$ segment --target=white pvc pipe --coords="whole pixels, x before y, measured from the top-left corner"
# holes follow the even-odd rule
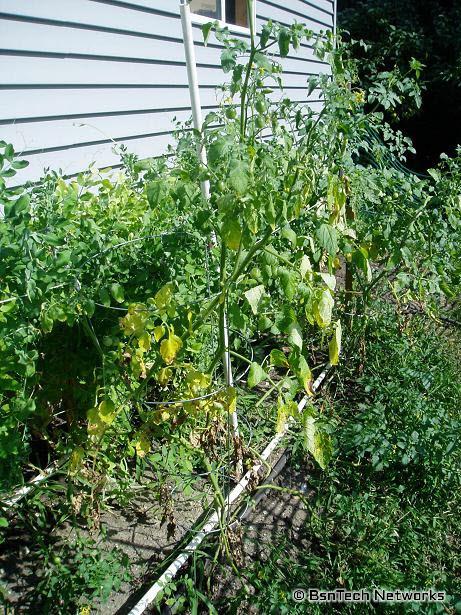
[[[15,505],[33,489],[42,482],[47,479],[64,465],[68,460],[68,456],[66,456],[54,462],[44,470],[34,477],[25,485],[15,490],[8,499],[1,500],[1,502],[5,507],[9,508]]]
[[[187,561],[192,553],[196,551],[207,535],[211,533],[217,526],[220,518],[226,518],[232,505],[242,494],[247,488],[249,484],[254,485],[254,477],[258,476],[264,463],[276,449],[285,435],[289,425],[295,420],[291,418],[285,425],[283,431],[277,434],[266,447],[260,456],[260,460],[247,472],[226,498],[226,505],[222,511],[218,510],[213,513],[202,528],[187,545],[183,552],[174,560],[166,570],[144,595],[129,613],[129,615],[141,615],[153,602],[158,595],[173,578]],[[322,383],[331,366],[327,366],[314,383],[312,388],[315,392]],[[298,411],[302,412],[308,400],[306,395],[298,405]]]
[[[197,71],[190,10],[187,0],[180,0],[180,10],[183,38],[187,70],[192,112],[194,127],[197,131],[201,132],[203,122]],[[200,183],[203,197],[208,200],[210,196],[210,182],[206,180]],[[200,143],[198,146],[198,156],[203,165],[207,166],[207,157],[205,148]]]
[[[187,70],[192,112],[194,128],[201,133],[203,122],[197,71],[190,10],[187,0],[180,0],[180,10],[183,38]],[[224,331],[224,340],[223,362],[225,381],[227,386],[232,388],[233,382],[229,342],[229,334],[226,311],[225,310],[223,327]],[[203,197],[208,201],[210,197],[210,182],[207,180],[201,182],[201,189]],[[234,437],[239,438],[238,416],[235,410],[231,416]],[[205,167],[207,164],[207,158],[206,149],[199,143],[197,153],[200,160]]]

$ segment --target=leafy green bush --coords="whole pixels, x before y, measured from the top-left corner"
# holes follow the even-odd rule
[[[118,591],[123,583],[130,580],[129,563],[128,556],[117,549],[112,548],[110,552],[101,551],[101,545],[96,544],[93,540],[78,537],[73,541],[64,545],[58,550],[54,547],[44,548],[43,557],[44,569],[41,578],[37,584],[34,600],[41,611],[50,615],[57,614],[75,614],[80,606],[79,612],[90,611],[92,602],[97,599],[104,603],[112,591]]]
[[[407,474],[415,479],[419,488],[434,492],[443,487],[454,489],[459,479],[460,450],[459,446],[461,391],[458,365],[447,357],[447,350],[440,342],[440,330],[422,317],[401,317],[392,321],[392,307],[380,307],[370,319],[365,330],[366,342],[366,367],[363,375],[356,380],[360,393],[351,400],[350,411],[344,416],[345,424],[338,436],[345,454],[370,463],[375,471],[385,471],[386,477]]]

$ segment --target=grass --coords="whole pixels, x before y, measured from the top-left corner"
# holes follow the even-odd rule
[[[338,368],[336,389],[330,402],[337,425],[335,458],[324,473],[317,467],[308,473],[308,489],[311,494],[311,513],[295,544],[284,532],[274,542],[266,560],[248,561],[242,572],[244,583],[251,591],[251,599],[238,583],[215,605],[218,613],[260,612],[265,615],[291,613],[457,613],[461,612],[461,531],[460,448],[461,373],[457,356],[460,338],[455,330],[438,327],[419,316],[398,316],[390,306],[375,305],[374,317],[351,332],[356,345],[346,353],[355,358]],[[337,588],[437,589],[447,593],[445,604],[326,605],[296,604],[290,594],[295,587],[332,589]],[[292,463],[301,466],[306,463],[299,452]]]

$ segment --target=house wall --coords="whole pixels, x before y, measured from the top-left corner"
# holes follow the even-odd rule
[[[0,139],[11,143],[31,164],[20,175],[22,181],[37,179],[45,167],[60,169],[67,175],[73,175],[93,162],[100,168],[117,165],[120,158],[113,151],[114,142],[125,143],[129,150],[142,157],[161,155],[172,141],[171,132],[173,117],[184,120],[191,116],[179,12],[179,0],[0,0]],[[286,24],[296,21],[305,23],[316,32],[334,27],[334,3],[330,0],[256,0],[257,30],[269,19]],[[205,113],[219,104],[214,87],[225,80],[219,63],[220,48],[212,36],[207,47],[203,45],[200,23],[193,26],[202,102]],[[284,60],[284,95],[296,100],[306,101],[305,85],[309,75],[328,71],[328,66],[314,58],[311,46],[303,45],[299,52]],[[318,95],[314,92],[309,103],[314,107],[321,107]],[[248,32],[240,32],[239,36],[249,38]]]

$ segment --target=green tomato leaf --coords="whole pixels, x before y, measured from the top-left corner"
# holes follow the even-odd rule
[[[267,378],[267,375],[260,365],[256,362],[252,362],[250,368],[248,376],[247,385],[248,383],[249,388],[253,388],[261,382]]]
[[[293,231],[289,225],[286,225],[282,230],[282,231],[281,235],[290,242],[293,247],[296,247],[297,240],[297,236],[295,232]]]
[[[203,24],[202,27],[202,32],[204,44],[206,47],[207,45],[211,30],[213,26],[213,22],[208,22],[210,23]]]
[[[63,267],[69,264],[71,259],[71,250],[64,250],[57,256],[56,261],[56,266],[59,268]]]
[[[288,328],[288,340],[290,344],[300,349],[302,349],[303,344],[302,335],[301,329],[298,323],[292,322]]]
[[[110,288],[113,298],[119,303],[123,303],[124,299],[124,291],[123,287],[119,284],[117,283],[113,283]]]
[[[99,292],[99,296],[102,304],[106,307],[109,307],[111,303],[110,298],[109,292],[106,288],[102,288]]]
[[[332,226],[328,224],[324,223],[316,230],[316,236],[321,247],[326,250],[329,255],[335,256],[338,251],[338,237],[336,229]]]
[[[296,280],[296,275],[295,273],[284,268],[280,269],[280,278],[281,286],[283,290],[285,296],[290,302],[294,299],[296,292],[297,287]]]
[[[148,203],[153,207],[158,206],[162,193],[162,182],[158,179],[147,184],[146,191]]]
[[[263,25],[260,36],[260,47],[262,48],[266,46],[270,38],[272,32],[273,26],[272,22],[270,21],[266,23]]]
[[[254,61],[257,66],[268,72],[272,72],[272,64],[267,55],[263,53],[259,52],[256,52],[254,56]]]
[[[243,161],[239,159],[233,159],[231,162],[231,168],[229,176],[229,180],[230,184],[235,191],[239,194],[244,194],[248,187],[249,182],[248,173],[248,165]]]
[[[285,57],[288,56],[291,37],[290,31],[286,28],[282,28],[279,33],[278,38],[279,52],[281,57]]]
[[[225,48],[221,54],[221,65],[224,72],[227,73],[231,71],[234,67],[236,63],[237,51],[233,49]]]

